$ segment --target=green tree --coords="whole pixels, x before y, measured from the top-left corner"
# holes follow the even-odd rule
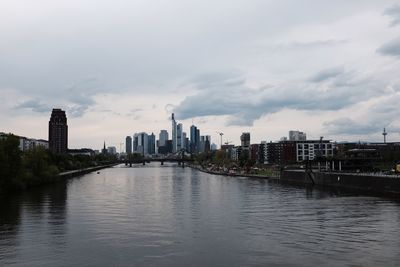
[[[19,138],[10,134],[9,136],[4,139],[0,140],[0,187],[2,188],[7,187],[13,184],[19,174],[21,170],[21,152],[19,148]]]

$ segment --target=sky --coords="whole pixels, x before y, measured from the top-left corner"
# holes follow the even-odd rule
[[[105,142],[118,148],[127,136],[141,131],[158,134],[161,129],[167,129],[171,135],[171,112],[182,125],[187,133],[191,124],[197,125],[203,135],[211,135],[213,143],[220,144],[219,132],[224,132],[223,141],[239,144],[241,132],[251,132],[251,143],[278,140],[292,130],[305,131],[309,140],[321,137],[335,141],[383,141],[382,132],[386,127],[388,141],[400,141],[400,1],[386,0],[343,0],[331,1],[309,0],[283,0],[279,1],[259,0],[108,0],[1,0],[0,8],[0,131],[35,138],[48,139],[48,123],[52,108],[61,108],[67,111],[70,148],[88,147],[99,150]]]

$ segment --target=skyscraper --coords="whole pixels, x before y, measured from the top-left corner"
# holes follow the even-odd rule
[[[148,154],[153,155],[155,154],[155,143],[156,139],[154,133],[152,133],[152,134],[148,136]]]
[[[193,124],[190,128],[190,152],[192,153],[196,153],[197,151],[197,141],[198,143],[196,136],[197,138],[197,127],[194,125]]]
[[[138,140],[137,152],[142,154],[143,155],[147,155],[149,150],[148,147],[148,134],[144,132],[140,132],[142,133],[137,134]]]
[[[161,130],[159,134],[159,146],[166,146],[166,143],[169,137],[168,135],[168,131],[166,130]]]
[[[49,123],[49,148],[51,152],[58,153],[67,153],[68,147],[68,130],[67,119],[65,111],[58,109],[53,109]]]
[[[126,146],[126,150],[125,150],[127,154],[131,154],[132,152],[132,137],[128,136],[127,135],[125,144]]]
[[[180,150],[185,147],[183,147],[183,127],[181,123],[179,123],[176,128],[176,151],[180,151]]]
[[[172,151],[174,154],[177,150],[177,124],[174,117],[174,113],[172,113]]]

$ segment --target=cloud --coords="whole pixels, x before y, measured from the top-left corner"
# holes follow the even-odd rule
[[[347,117],[342,117],[329,121],[323,123],[326,132],[330,135],[363,135],[380,134],[384,127],[393,131],[400,131],[400,127],[397,126],[400,114],[398,107],[398,100],[400,97],[400,92],[395,90],[388,91],[385,95],[374,98],[360,104],[357,108],[362,115],[353,115],[350,111]]]
[[[229,115],[228,125],[234,125],[251,126],[255,120],[267,114],[275,113],[284,109],[289,109],[309,111],[318,111],[339,110],[378,95],[382,93],[382,85],[379,81],[358,77],[354,72],[344,72],[343,68],[332,68],[326,71],[320,72],[313,76],[312,82],[307,81],[303,82],[282,84],[278,86],[271,86],[256,88],[248,87],[244,79],[241,83],[227,83],[223,79],[233,80],[230,75],[217,75],[223,80],[219,81],[213,81],[208,88],[203,86],[196,94],[187,97],[179,104],[174,108],[177,118],[184,119],[206,116],[214,116]],[[329,81],[321,85],[315,84],[315,81]]]
[[[380,53],[384,55],[400,57],[400,37],[399,37],[395,39],[394,39],[383,45],[377,50]]]
[[[14,108],[17,109],[29,109],[35,112],[42,113],[47,113],[51,112],[52,108],[47,105],[43,103],[38,100],[32,99],[33,100],[29,100],[15,106]]]
[[[396,5],[389,8],[388,8],[384,11],[384,15],[387,15],[391,17],[392,19],[390,26],[396,26],[400,24],[400,5]]]
[[[318,73],[311,78],[310,81],[318,83],[319,82],[325,81],[332,78],[336,77],[344,73],[344,68],[342,67],[334,67],[336,68],[332,68],[324,70]]]

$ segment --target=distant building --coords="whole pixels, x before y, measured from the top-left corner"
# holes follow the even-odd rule
[[[175,120],[174,113],[172,113],[172,118],[171,116],[172,122],[172,147],[173,145],[172,151],[174,154],[177,150],[177,124]]]
[[[101,152],[104,156],[105,155],[109,152],[107,150],[105,141],[104,140],[103,148]]]
[[[58,109],[53,109],[49,123],[49,148],[51,152],[58,153],[67,153],[68,147],[68,131],[67,118],[64,110]]]
[[[125,148],[126,154],[131,154],[132,152],[132,137],[128,136],[127,135],[125,142],[126,150]]]
[[[244,147],[249,147],[250,145],[250,134],[249,132],[246,132],[242,133],[242,134],[240,138],[241,142],[241,146]]]
[[[137,136],[138,143],[137,144],[137,148],[136,152],[139,153],[140,153],[143,155],[147,155],[149,150],[148,147],[148,134],[144,132],[140,132],[142,133],[138,133]]]
[[[68,154],[74,156],[79,155],[94,156],[96,153],[97,152],[93,150],[88,148],[83,148],[81,149],[70,149],[68,150]]]
[[[138,150],[138,138],[139,134],[135,133],[133,137],[133,152],[136,153],[140,153]]]
[[[317,158],[319,156],[327,158],[332,157],[333,157],[334,153],[334,144],[332,143],[328,140],[318,141],[320,140],[312,140],[308,141],[304,141],[298,142],[296,144],[296,153],[297,161],[299,162],[309,160],[313,160]]]
[[[306,133],[301,132],[299,131],[295,131],[291,130],[290,132],[289,130],[289,141],[306,141]]]
[[[166,146],[166,142],[167,142],[169,137],[168,132],[167,130],[161,130],[159,134],[159,146]]]
[[[176,150],[175,152],[179,151],[184,148],[183,145],[184,145],[183,140],[183,127],[181,123],[178,123],[176,129]]]
[[[116,147],[114,146],[109,146],[111,147],[107,147],[107,153],[111,155],[116,155],[117,153]]]
[[[148,136],[148,154],[153,155],[155,154],[155,150],[156,140],[154,133],[152,133],[152,134]]]
[[[211,151],[216,151],[217,149],[217,145],[214,143],[212,143],[211,146]]]
[[[211,137],[210,135],[206,135],[205,137],[204,152],[206,153],[210,152],[211,148]]]
[[[190,128],[190,152],[192,153],[196,153],[198,150],[198,142],[199,142],[197,134],[197,127],[194,125],[193,124]]]

